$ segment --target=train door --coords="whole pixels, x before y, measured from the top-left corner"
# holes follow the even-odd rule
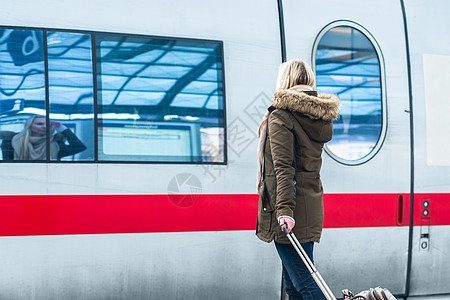
[[[428,5],[420,1],[405,1],[405,7],[407,20],[411,59],[411,72],[413,85],[415,154],[414,195],[414,230],[413,234],[410,295],[433,295],[450,293],[450,233],[449,229],[450,221],[450,158],[448,154],[450,150],[450,124],[447,119],[450,109],[449,99],[446,95],[447,86],[450,79],[450,41],[447,37],[450,21],[446,15],[450,8],[448,1],[440,0]]]
[[[287,59],[301,58],[313,64],[317,77],[317,91],[338,94],[342,101],[341,118],[334,123],[334,139],[324,147],[322,177],[325,193],[325,220],[322,241],[316,248],[316,261],[318,268],[337,296],[342,288],[347,288],[356,292],[379,285],[387,288],[397,295],[405,294],[408,258],[410,171],[410,143],[409,104],[404,27],[400,2],[384,1],[358,1],[354,0],[332,1],[321,0],[317,1],[283,1],[285,37]]]

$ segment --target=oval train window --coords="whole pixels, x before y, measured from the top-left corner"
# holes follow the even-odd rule
[[[364,163],[373,157],[381,146],[386,130],[386,115],[384,90],[384,64],[381,53],[375,40],[364,28],[352,22],[340,21],[329,24],[321,31],[316,40],[313,50],[313,63],[317,78],[317,89],[319,93],[334,93],[340,97],[342,104],[340,118],[334,122],[333,138],[325,147],[326,152],[336,160],[342,163],[353,165]]]

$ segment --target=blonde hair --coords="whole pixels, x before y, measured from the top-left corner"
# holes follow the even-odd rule
[[[312,69],[305,61],[298,59],[294,59],[283,63],[280,65],[276,82],[276,90],[285,89],[289,89],[297,85],[306,85],[315,88],[315,75]],[[260,136],[262,129],[268,120],[266,118],[261,124],[258,131],[258,136]]]
[[[28,118],[24,125],[24,130],[20,133],[18,135],[20,142],[20,146],[22,150],[20,153],[20,155],[19,159],[23,160],[27,160],[30,159],[30,147],[32,147],[30,140],[31,133],[31,129],[30,128],[35,119],[39,118],[43,118],[45,119],[47,117],[40,115],[33,115]],[[52,133],[52,129],[51,127],[51,131]]]
[[[299,85],[307,85],[314,88],[315,84],[315,75],[313,71],[309,65],[305,61],[298,59],[294,59],[283,63],[280,65],[276,83],[276,90],[283,89],[288,89],[294,86]]]

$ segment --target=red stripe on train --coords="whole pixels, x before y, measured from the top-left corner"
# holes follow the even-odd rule
[[[233,230],[255,230],[258,199],[257,195],[239,194],[225,194],[223,195],[74,195],[0,196],[0,236],[83,234],[133,233],[156,232],[216,231]],[[409,222],[409,195],[387,194],[328,194],[324,196],[325,212],[325,228],[407,226]],[[430,225],[450,225],[450,194],[416,194],[414,224],[419,226],[422,221],[423,200],[429,200],[428,215]]]

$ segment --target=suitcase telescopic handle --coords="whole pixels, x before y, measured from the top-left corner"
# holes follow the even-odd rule
[[[286,229],[286,224],[282,224],[282,231],[284,232],[304,263],[311,275],[323,293],[327,300],[336,300],[336,298],[316,268],[303,248],[300,243],[292,232],[288,232],[287,227]]]

